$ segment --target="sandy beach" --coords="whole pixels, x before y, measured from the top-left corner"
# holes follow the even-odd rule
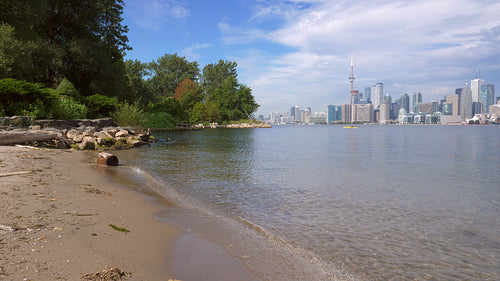
[[[168,248],[181,231],[170,225],[156,221],[152,214],[162,208],[160,204],[154,204],[142,194],[118,186],[107,179],[104,172],[115,167],[100,166],[92,162],[87,153],[65,150],[34,149],[23,147],[0,146],[0,280],[86,280],[91,280],[95,273],[115,267],[115,272],[130,273],[124,280],[162,280],[177,279],[168,272],[167,258]]]

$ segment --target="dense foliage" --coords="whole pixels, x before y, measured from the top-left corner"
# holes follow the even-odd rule
[[[125,52],[131,49],[126,35],[129,27],[121,25],[124,1],[120,0],[91,0],[85,1],[69,0],[3,0],[0,12],[0,115],[30,115],[36,118],[59,118],[63,119],[107,117],[112,116],[124,125],[139,125],[157,128],[189,123],[210,122],[223,123],[251,117],[258,107],[249,87],[238,82],[235,62],[221,60],[215,64],[208,64],[200,71],[199,65],[175,54],[167,54],[149,63],[144,63],[137,60],[124,60]]]

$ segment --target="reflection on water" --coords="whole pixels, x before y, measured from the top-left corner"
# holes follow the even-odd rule
[[[396,279],[432,279],[436,280],[499,279],[500,223],[497,217],[500,212],[500,152],[498,126],[364,126],[357,130],[348,130],[335,126],[279,126],[274,128],[253,130],[221,129],[159,135],[160,139],[173,138],[173,142],[164,141],[147,148],[119,152],[128,162],[150,171],[154,177],[161,180],[163,188],[173,188],[172,192],[181,194],[185,204],[237,221],[247,221],[292,247],[299,248],[333,267],[342,268],[363,276],[379,280]]]

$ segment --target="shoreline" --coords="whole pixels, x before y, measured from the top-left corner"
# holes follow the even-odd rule
[[[123,187],[111,181],[109,177],[101,172],[113,172],[114,167],[101,166],[91,162],[87,153],[67,150],[36,149],[6,146],[0,146],[0,175],[1,210],[0,208],[0,280],[48,280],[52,279],[73,280],[80,280],[85,276],[115,267],[131,275],[124,280],[162,280],[175,279],[167,264],[169,249],[173,243],[182,233],[178,228],[154,219],[153,214],[165,208],[160,205],[153,203],[147,195]],[[116,231],[111,225],[128,230],[129,232]]]

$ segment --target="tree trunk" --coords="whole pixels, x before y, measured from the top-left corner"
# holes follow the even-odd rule
[[[97,163],[100,164],[111,166],[117,166],[119,161],[117,157],[114,155],[109,153],[103,152],[101,152],[98,157],[97,159]]]
[[[6,145],[23,143],[37,141],[46,141],[54,139],[59,135],[55,132],[50,131],[32,130],[20,131],[14,130],[16,131],[4,131],[0,132],[0,145]]]

